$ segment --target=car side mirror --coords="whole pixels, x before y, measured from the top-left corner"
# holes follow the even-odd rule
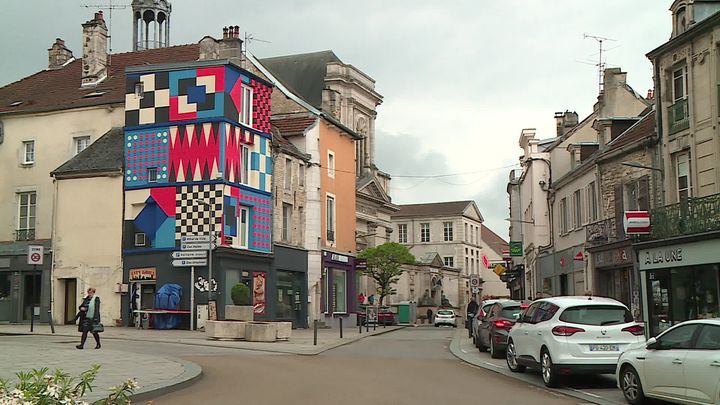
[[[646,342],[646,349],[651,350],[657,350],[661,349],[661,345],[654,336]]]

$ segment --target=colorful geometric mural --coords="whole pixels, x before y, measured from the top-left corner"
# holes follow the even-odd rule
[[[220,123],[205,123],[201,124],[193,124],[169,127],[170,139],[170,155],[169,182],[185,182],[217,179],[219,175],[219,163],[220,147],[219,142],[222,138]]]
[[[132,127],[141,125],[158,124],[185,121],[201,121],[216,118],[225,118],[235,123],[241,123],[242,101],[242,89],[244,85],[253,89],[253,128],[266,133],[270,133],[270,98],[273,90],[268,83],[230,65],[210,67],[193,68],[151,73],[128,73],[126,77],[126,126]]]
[[[150,182],[161,183],[168,183],[168,153],[169,149],[168,138],[168,127],[151,129],[136,131],[127,131],[125,134],[125,182],[126,186],[146,185]],[[148,171],[155,170],[154,179],[148,179]]]
[[[272,160],[271,142],[270,139],[260,136],[258,136],[250,157],[250,184],[260,190],[270,192],[272,180],[272,169],[273,165]]]
[[[175,239],[180,240],[181,235],[195,235],[208,234],[211,230],[210,224],[213,223],[212,231],[217,234],[221,231],[221,227],[223,215],[222,209],[223,205],[223,195],[222,184],[208,184],[204,185],[198,185],[178,186],[175,190],[176,205],[177,209],[175,221]],[[203,204],[203,202],[210,205]]]

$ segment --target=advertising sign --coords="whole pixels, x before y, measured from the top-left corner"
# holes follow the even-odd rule
[[[262,272],[253,272],[253,299],[254,313],[261,315],[265,313],[266,295],[265,291],[266,283],[266,274]]]
[[[625,211],[624,216],[624,220],[623,222],[626,235],[636,235],[649,234],[651,229],[650,215],[648,211]]]
[[[511,241],[509,244],[510,256],[513,257],[522,257],[523,255],[523,250],[522,241]]]
[[[129,270],[129,282],[140,281],[152,281],[156,280],[156,268],[151,267],[149,268],[138,268]]]

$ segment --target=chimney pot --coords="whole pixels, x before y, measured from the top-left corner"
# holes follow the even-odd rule
[[[653,89],[649,89],[647,93],[647,95],[646,99],[649,100],[653,100],[654,98],[654,91]]]
[[[240,26],[236,25],[234,27],[234,38],[239,38],[239,27]]]
[[[228,27],[223,27],[223,39],[227,39],[229,35],[228,32]]]

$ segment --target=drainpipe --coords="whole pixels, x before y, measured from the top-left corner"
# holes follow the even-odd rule
[[[54,292],[55,284],[55,252],[56,230],[57,207],[58,185],[57,179],[53,175],[53,185],[54,191],[52,207],[51,234],[51,244],[50,248],[51,254],[50,285],[50,316],[54,318],[55,305],[54,300],[55,296]]]

